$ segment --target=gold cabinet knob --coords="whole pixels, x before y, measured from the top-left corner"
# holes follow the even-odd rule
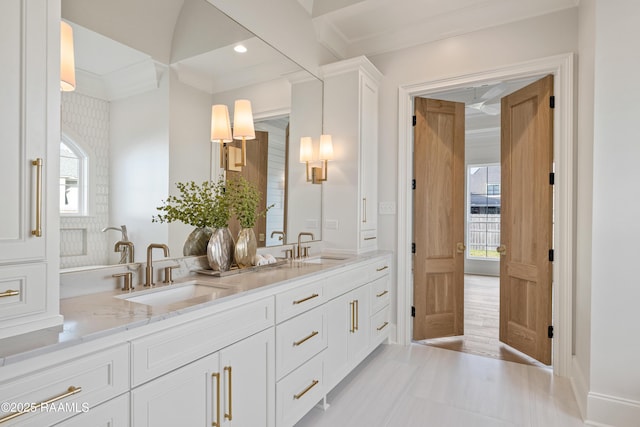
[[[496,249],[498,253],[502,256],[504,256],[506,253],[506,247],[505,245],[501,245],[496,248]]]

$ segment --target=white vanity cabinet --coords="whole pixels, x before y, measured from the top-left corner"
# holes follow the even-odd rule
[[[377,218],[378,202],[377,198],[378,160],[378,86],[382,75],[364,56],[329,64],[323,67],[324,83],[324,132],[332,135],[336,151],[341,154],[329,163],[329,169],[337,168],[340,173],[330,173],[328,181],[323,184],[328,188],[323,194],[323,205],[325,226],[323,230],[323,239],[336,249],[353,252],[364,252],[377,249]]]
[[[209,426],[238,426],[273,427],[275,423],[274,408],[275,395],[274,384],[274,328],[270,328],[187,365],[148,383],[134,389],[131,393],[131,404],[133,425],[138,427]]]
[[[129,344],[121,344],[114,347],[110,347],[60,363],[21,363],[9,369],[4,369],[0,374],[0,402],[6,402],[16,405],[30,404],[31,411],[23,406],[5,407],[0,411],[0,425],[5,426],[38,427],[54,425],[60,421],[82,417],[86,420],[95,420],[93,410],[96,409],[96,417],[100,416],[99,406],[110,399],[126,394],[129,389]],[[61,355],[54,355],[52,359],[63,360],[71,355],[71,351],[63,351]],[[23,374],[25,368],[31,371]],[[92,422],[88,422],[83,426],[89,426]],[[128,421],[128,409],[125,415]]]
[[[86,412],[55,425],[55,427],[130,427],[130,409],[129,405],[130,399],[129,393],[127,393],[95,407]]]
[[[16,335],[62,323],[58,302],[59,287],[58,268],[59,239],[58,234],[58,158],[60,135],[59,44],[52,42],[60,38],[60,0],[8,0],[0,3],[0,53],[2,60],[0,71],[0,179],[3,184],[0,214],[0,338]]]

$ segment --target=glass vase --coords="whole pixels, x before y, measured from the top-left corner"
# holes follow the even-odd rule
[[[209,265],[213,270],[224,272],[229,270],[234,258],[234,254],[235,242],[228,227],[214,229],[207,246],[207,257]]]
[[[235,248],[235,261],[239,268],[246,268],[252,266],[257,252],[257,242],[253,228],[242,228],[239,233]]]

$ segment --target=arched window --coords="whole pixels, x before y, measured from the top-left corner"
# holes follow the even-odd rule
[[[87,215],[87,177],[88,157],[80,147],[63,134],[60,146],[60,214],[65,215]]]

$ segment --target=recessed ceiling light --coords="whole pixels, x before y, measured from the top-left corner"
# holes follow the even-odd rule
[[[233,50],[239,53],[243,53],[247,52],[247,48],[243,45],[236,45]]]

